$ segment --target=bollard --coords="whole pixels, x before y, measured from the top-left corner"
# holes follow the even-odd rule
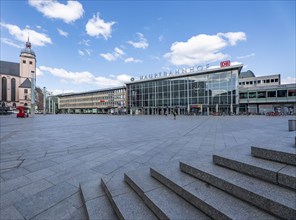
[[[296,129],[296,120],[295,119],[293,120],[288,120],[288,127],[289,131],[295,131]]]

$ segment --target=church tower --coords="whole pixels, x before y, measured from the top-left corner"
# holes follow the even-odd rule
[[[28,37],[28,41],[26,43],[26,48],[21,50],[20,59],[20,76],[19,97],[19,101],[24,103],[25,106],[31,107],[31,113],[33,113],[34,115],[35,110],[33,112],[32,109],[35,109],[35,92],[34,94],[35,89],[36,75],[36,57],[35,53],[31,48],[31,44]]]

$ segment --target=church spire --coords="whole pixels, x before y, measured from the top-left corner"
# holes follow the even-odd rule
[[[28,39],[26,43],[26,48],[31,49],[31,44],[29,40],[29,36],[28,35]]]

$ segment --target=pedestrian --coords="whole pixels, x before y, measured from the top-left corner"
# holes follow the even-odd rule
[[[174,119],[175,121],[176,119],[176,111],[173,111]]]

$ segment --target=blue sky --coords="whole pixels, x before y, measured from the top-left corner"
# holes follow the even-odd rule
[[[1,0],[1,60],[19,62],[20,50],[24,47],[29,33],[33,49],[37,56],[37,86],[45,87],[53,93],[89,91],[109,87],[121,86],[132,77],[137,78],[144,75],[194,66],[203,65],[218,66],[220,61],[229,60],[233,63],[244,63],[244,70],[252,70],[257,76],[262,75],[281,74],[283,83],[295,83],[295,1],[160,1],[115,1],[111,0],[99,1],[40,1],[36,0],[20,1]]]

